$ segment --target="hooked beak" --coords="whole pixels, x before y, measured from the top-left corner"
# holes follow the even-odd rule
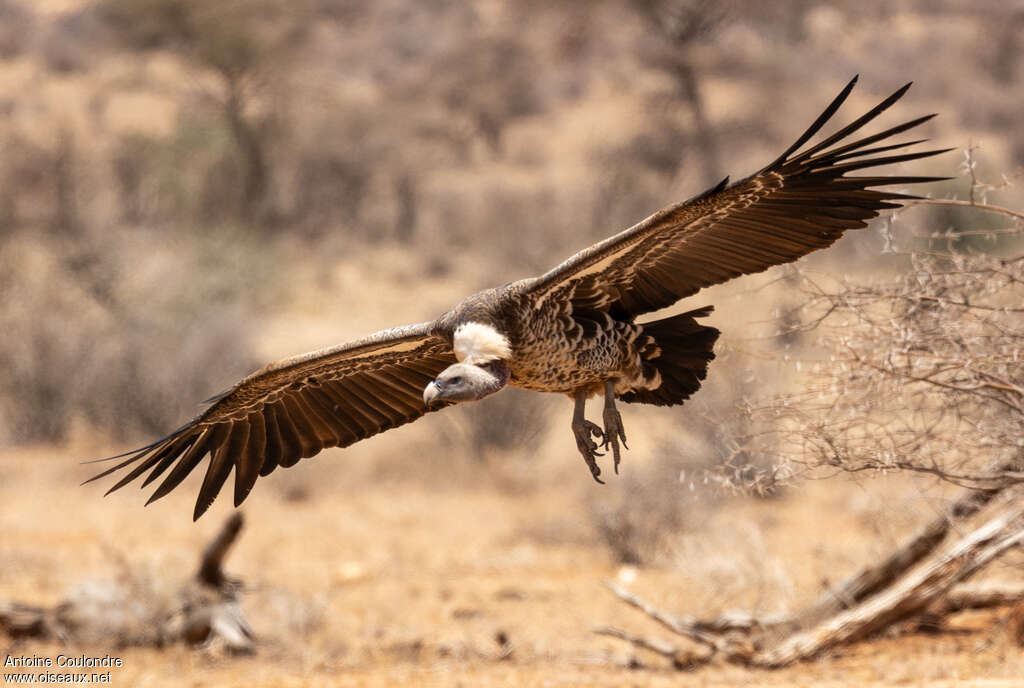
[[[425,405],[429,406],[432,401],[440,394],[440,390],[434,381],[431,381],[425,388],[423,394],[423,398]]]

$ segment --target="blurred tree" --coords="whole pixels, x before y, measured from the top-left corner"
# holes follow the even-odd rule
[[[112,158],[112,167],[120,198],[121,220],[130,225],[140,224],[143,217],[142,183],[146,159],[151,153],[152,143],[146,136],[130,135],[119,141]]]
[[[0,59],[13,59],[22,53],[31,38],[36,18],[20,3],[13,0],[0,0]]]
[[[55,72],[68,73],[84,73],[91,69],[98,61],[107,56],[105,48],[109,47],[109,26],[98,17],[93,7],[87,6],[81,9],[66,12],[59,15],[47,24],[37,45],[38,54],[47,68]]]
[[[79,228],[79,220],[77,198],[77,176],[75,172],[75,156],[74,135],[68,130],[64,130],[59,134],[55,153],[53,159],[53,173],[55,197],[54,204],[56,211],[53,226],[54,231],[61,234],[76,234]]]
[[[542,108],[535,78],[537,66],[521,41],[515,35],[489,36],[482,35],[456,44],[442,56],[432,70],[434,79],[428,87],[438,92],[444,104],[452,110],[470,118],[475,132],[481,136],[492,153],[498,157],[502,154],[502,134],[511,121],[537,113]]]
[[[713,125],[707,120],[706,107],[700,84],[700,67],[696,53],[697,47],[710,36],[729,16],[729,3],[715,0],[631,0],[632,4],[645,23],[647,30],[643,37],[640,54],[650,65],[670,75],[676,84],[676,97],[687,104],[692,114],[695,132],[693,143],[700,153],[704,176],[709,181],[724,177]]]
[[[394,228],[395,238],[402,242],[407,242],[413,238],[418,221],[418,198],[414,175],[406,169],[402,169],[398,174],[394,182],[395,192],[398,205],[398,211]]]
[[[139,50],[162,48],[172,50],[199,67],[214,71],[220,82],[219,107],[239,157],[242,177],[239,213],[243,219],[251,221],[264,219],[273,214],[268,206],[272,181],[267,149],[270,115],[259,93],[286,69],[302,43],[308,27],[308,12],[304,12],[303,3],[280,0],[235,0],[213,4],[202,0],[102,0],[101,11],[125,42]]]

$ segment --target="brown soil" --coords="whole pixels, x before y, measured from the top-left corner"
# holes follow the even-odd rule
[[[654,686],[683,685],[845,686],[850,685],[1015,686],[1024,674],[1024,656],[1015,642],[1009,612],[961,616],[954,634],[892,636],[853,646],[813,662],[770,673],[717,664],[690,674],[673,671],[659,656],[636,655],[643,668],[628,669],[634,653],[627,647],[589,632],[594,625],[611,624],[662,637],[665,633],[619,602],[600,585],[607,578],[628,579],[630,588],[680,613],[709,614],[729,608],[768,608],[812,599],[824,581],[840,576],[884,547],[891,534],[869,515],[863,486],[829,480],[776,500],[733,499],[704,524],[700,547],[682,547],[675,563],[637,569],[617,566],[594,536],[588,513],[578,502],[579,490],[591,490],[582,466],[548,488],[514,489],[491,473],[470,478],[454,473],[452,485],[436,479],[428,488],[390,479],[341,485],[327,477],[348,462],[337,452],[292,470],[312,477],[301,489],[258,489],[246,506],[248,524],[227,568],[251,587],[244,604],[260,643],[254,657],[230,657],[178,646],[162,649],[57,646],[30,642],[7,647],[8,655],[111,654],[122,657],[126,666],[112,671],[115,685],[267,686],[442,685]],[[221,502],[197,525],[188,521],[195,482],[144,510],[139,495],[119,494],[101,500],[98,486],[77,486],[90,469],[76,463],[86,449],[41,448],[0,453],[0,531],[0,598],[52,605],[71,587],[89,579],[116,579],[123,561],[137,574],[173,582],[189,575],[201,545],[219,525],[231,505]],[[760,572],[748,576],[750,542],[757,540],[764,553]],[[906,485],[874,483],[883,500],[896,501]]]

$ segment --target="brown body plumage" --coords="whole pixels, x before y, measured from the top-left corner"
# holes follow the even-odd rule
[[[905,86],[860,118],[806,150],[799,151],[838,109],[856,82],[855,78],[800,138],[770,165],[733,185],[726,180],[697,197],[662,210],[629,229],[581,251],[544,275],[474,294],[435,321],[384,331],[365,339],[279,362],[247,377],[215,400],[201,415],[167,437],[123,456],[126,460],[95,477],[133,466],[111,491],[147,474],[143,485],[164,477],[149,501],[169,493],[207,454],[211,457],[193,515],[196,519],[207,509],[233,469],[235,505],[244,500],[258,478],[333,446],[343,447],[456,402],[481,399],[509,384],[529,390],[569,394],[576,400],[572,426],[578,448],[597,480],[597,439],[613,451],[616,469],[625,435],[615,401],[668,405],[681,403],[701,387],[719,331],[697,322],[711,307],[651,322],[636,322],[638,317],[665,307],[708,286],[787,262],[834,243],[847,229],[858,228],[905,196],[873,187],[934,181],[935,177],[887,176],[847,177],[851,171],[935,155],[940,151],[880,155],[921,141],[874,145],[925,122],[928,115],[851,142],[845,140],[898,100],[910,86]],[[584,399],[599,393],[605,395],[604,428],[584,419]]]

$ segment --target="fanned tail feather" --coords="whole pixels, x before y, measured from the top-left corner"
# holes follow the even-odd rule
[[[618,398],[628,403],[643,403],[664,406],[681,404],[699,389],[707,373],[708,364],[715,357],[713,347],[720,333],[716,328],[700,324],[695,318],[706,317],[713,311],[713,307],[709,306],[664,319],[643,324],[643,332],[654,339],[660,354],[645,361],[645,366],[649,366],[657,371],[660,383],[655,389],[639,389],[623,394]]]

